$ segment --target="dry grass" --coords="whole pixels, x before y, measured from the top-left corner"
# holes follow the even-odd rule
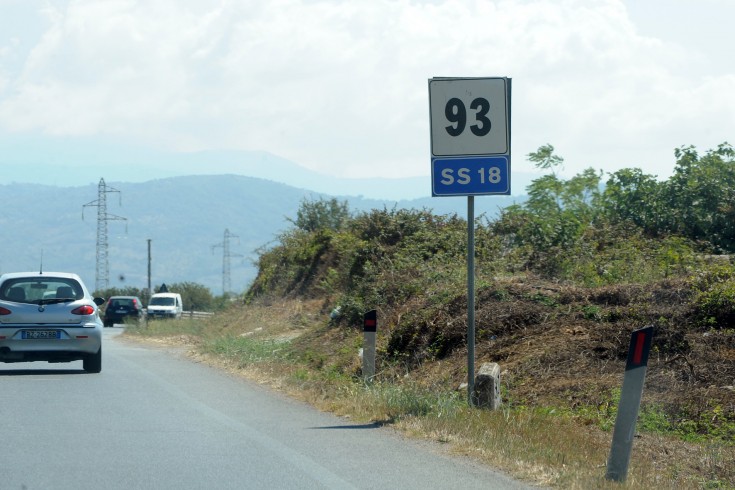
[[[318,301],[282,301],[277,303],[246,308],[236,307],[209,320],[207,324],[156,325],[139,329],[130,328],[128,335],[175,343],[197,344],[192,355],[211,364],[284,391],[321,409],[351,418],[357,422],[375,422],[389,425],[410,436],[434,441],[454,452],[499,468],[524,481],[555,488],[621,488],[603,478],[612,434],[599,428],[595,420],[570,411],[515,407],[492,412],[466,407],[464,393],[448,387],[462,370],[465,360],[460,352],[446,360],[427,363],[418,369],[403,372],[400,366],[387,366],[381,382],[365,385],[354,375],[360,371],[356,348],[362,337],[358,331],[324,327],[325,310]],[[672,437],[644,432],[636,439],[627,481],[622,487],[632,489],[669,488],[735,488],[735,450],[732,445],[688,443]],[[291,346],[290,352],[300,352],[300,356],[284,356],[284,345]],[[524,386],[523,390],[532,391],[534,387]]]

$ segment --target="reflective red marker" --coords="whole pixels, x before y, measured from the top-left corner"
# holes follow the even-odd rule
[[[363,325],[363,332],[376,332],[377,328],[377,314],[376,310],[372,310],[364,314]]]
[[[632,332],[628,356],[625,370],[640,367],[645,367],[647,364],[649,354],[653,335],[653,327],[649,326]]]

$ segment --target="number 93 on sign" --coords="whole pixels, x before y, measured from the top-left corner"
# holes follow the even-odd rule
[[[477,157],[432,159],[432,196],[459,196],[482,195],[510,195],[509,160],[507,156],[499,156],[497,157]]]

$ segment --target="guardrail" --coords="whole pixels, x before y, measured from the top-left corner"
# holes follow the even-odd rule
[[[214,314],[213,312],[195,311],[183,311],[181,317],[182,318],[194,319],[198,319],[207,318],[213,316]],[[143,317],[147,318],[147,309],[143,309]]]
[[[214,313],[210,312],[193,311],[190,311],[182,313],[182,317],[193,319],[198,319],[210,317],[214,315]]]

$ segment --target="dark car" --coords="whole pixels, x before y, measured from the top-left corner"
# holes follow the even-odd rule
[[[104,327],[113,327],[115,323],[124,323],[126,318],[130,318],[139,321],[143,318],[143,308],[141,300],[135,296],[112,296],[107,300],[104,316]]]

